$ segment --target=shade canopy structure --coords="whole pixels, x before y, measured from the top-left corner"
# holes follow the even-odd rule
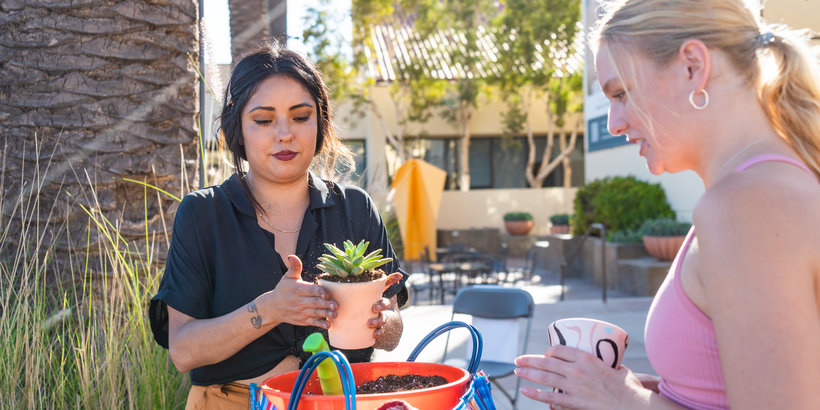
[[[436,222],[442,195],[446,179],[446,172],[420,159],[409,159],[397,171],[393,179],[391,195],[399,225],[403,244],[405,260],[417,260],[426,247],[430,250],[429,255],[431,260],[435,260],[436,238]]]

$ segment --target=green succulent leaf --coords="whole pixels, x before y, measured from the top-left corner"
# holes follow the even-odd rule
[[[390,258],[382,258],[381,249],[365,254],[369,246],[369,242],[363,240],[355,245],[349,239],[343,242],[344,251],[332,244],[325,244],[325,246],[330,252],[330,254],[324,254],[318,258],[319,262],[317,266],[321,270],[330,274],[339,276],[344,278],[353,275],[359,275],[368,270],[382,265],[393,260]]]
[[[366,242],[363,240],[357,245],[356,250],[356,254],[359,256],[363,255],[369,245],[369,242]]]
[[[349,276],[349,272],[343,269],[339,268],[340,269],[336,269],[336,274],[341,277],[343,278],[347,278],[345,277]]]
[[[346,257],[346,253],[338,248],[334,245],[325,243],[326,248],[330,250],[332,254],[342,258]]]
[[[380,259],[364,263],[360,266],[365,270],[369,270],[385,264],[393,260],[391,259],[393,258],[382,258],[384,259]]]
[[[365,262],[375,259],[377,259],[381,257],[381,249],[378,249],[374,251],[367,255],[363,258]]]

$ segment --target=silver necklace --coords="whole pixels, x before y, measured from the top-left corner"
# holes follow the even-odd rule
[[[765,137],[760,137],[749,143],[739,150],[727,160],[715,175],[715,180],[720,176],[721,176],[723,172],[730,163],[749,148],[752,146],[765,139]]]
[[[295,233],[300,232],[301,228],[294,230],[290,230],[282,229],[278,228],[271,223],[262,212],[257,212],[257,215],[271,228],[276,231],[283,233]]]

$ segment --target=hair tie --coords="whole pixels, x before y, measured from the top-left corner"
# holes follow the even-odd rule
[[[768,47],[771,43],[773,43],[775,39],[774,34],[770,32],[765,32],[767,33],[760,33],[757,38],[757,47],[764,48]]]

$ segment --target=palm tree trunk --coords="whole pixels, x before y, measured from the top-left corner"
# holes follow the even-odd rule
[[[177,201],[124,178],[145,182],[179,196],[196,185],[197,154],[195,117],[198,110],[197,77],[187,55],[198,58],[197,2],[189,0],[133,1],[57,0],[48,2],[5,1],[0,10],[0,106],[0,127],[3,131],[4,152],[2,218],[3,229],[25,226],[36,219],[61,251],[95,249],[103,239],[95,228],[88,232],[89,218],[80,205],[110,220],[127,240],[147,236],[167,237]],[[166,247],[159,243],[153,258],[164,259]],[[14,238],[4,238],[5,246]]]

